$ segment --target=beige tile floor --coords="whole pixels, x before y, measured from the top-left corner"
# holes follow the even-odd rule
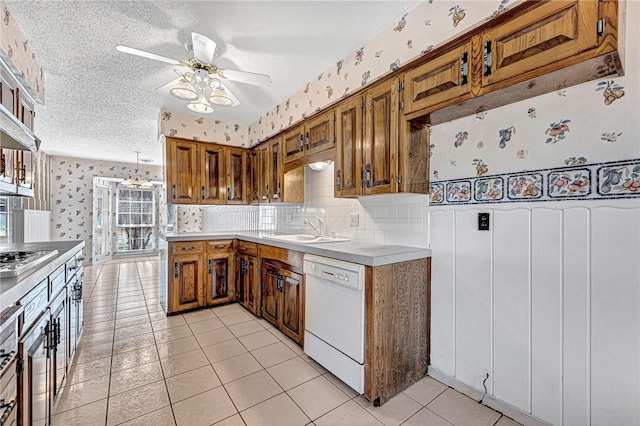
[[[236,304],[169,317],[165,316],[158,302],[158,258],[132,258],[85,268],[85,330],[61,399],[53,419],[55,426],[89,425],[142,425],[146,426],[269,425],[437,425],[509,426],[517,423],[428,377],[419,382],[377,409],[302,352],[301,348],[265,321],[252,315]]]

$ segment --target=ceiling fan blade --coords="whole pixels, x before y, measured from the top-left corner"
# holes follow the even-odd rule
[[[272,83],[271,79],[268,75],[248,72],[236,70],[222,70],[218,69],[218,74],[223,78],[233,81],[264,87],[268,87]]]
[[[221,87],[222,88],[223,88],[228,96],[230,97],[233,103],[232,107],[233,106],[235,106],[239,105],[240,101],[239,100],[229,89],[225,84],[221,82],[219,83]]]
[[[126,46],[118,45],[115,49],[121,52],[130,54],[150,59],[167,63],[173,65],[182,65],[179,61],[144,51]]]
[[[167,83],[160,86],[155,89],[157,91],[165,90],[167,91],[174,86],[178,81],[182,80],[182,77],[177,77],[177,78],[172,80]]]
[[[192,32],[192,40],[194,56],[197,59],[201,62],[206,63],[212,63],[215,55],[216,49],[216,43],[207,37],[198,33]]]

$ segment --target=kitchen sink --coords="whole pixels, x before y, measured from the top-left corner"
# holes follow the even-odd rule
[[[263,238],[278,240],[283,241],[292,242],[304,244],[314,244],[323,243],[340,242],[349,241],[349,239],[324,236],[316,236],[304,234],[294,234],[290,235],[276,235]]]

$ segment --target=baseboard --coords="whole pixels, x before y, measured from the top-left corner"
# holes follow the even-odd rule
[[[550,424],[531,415],[522,411],[510,404],[494,397],[490,395],[486,395],[482,401],[483,404],[526,426],[550,426]],[[447,385],[477,401],[482,399],[484,392],[478,390],[468,385],[436,368],[429,365],[427,375]]]

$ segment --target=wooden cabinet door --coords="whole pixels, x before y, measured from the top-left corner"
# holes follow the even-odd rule
[[[234,270],[234,257],[233,253],[220,253],[218,254],[210,253],[205,256],[207,272],[205,282],[204,296],[205,300],[204,304],[208,306],[228,302],[234,300],[234,283],[235,279]]]
[[[523,80],[536,77],[532,75],[524,75],[541,67],[575,55],[597,46],[598,38],[596,30],[599,2],[577,0],[569,1],[560,0],[541,3],[536,7],[483,33],[482,38],[485,59],[482,72],[482,85],[487,86],[514,77],[521,76]]]
[[[335,127],[336,137],[336,145],[334,187],[334,193],[335,197],[355,197],[359,194],[362,177],[362,124],[363,98],[358,96],[341,104],[336,107],[336,123]]]
[[[198,203],[198,198],[200,195],[200,191],[196,191],[196,183],[200,180],[196,179],[198,174],[197,159],[198,150],[196,144],[167,139],[168,147],[167,163],[166,168],[169,169],[168,190],[167,199],[175,203]]]
[[[224,149],[219,146],[198,145],[199,155],[198,154],[199,165],[199,176],[200,188],[200,202],[206,204],[220,204],[225,202],[226,196],[226,179],[224,167]]]
[[[396,191],[396,155],[398,147],[398,77],[385,81],[366,91],[365,100],[363,155],[363,174],[364,186],[362,190],[364,195],[391,193]]]
[[[51,375],[52,393],[51,408],[55,407],[61,394],[66,373],[67,360],[68,334],[68,326],[67,319],[68,311],[66,290],[63,290],[51,305],[51,325],[54,329],[52,335],[51,350],[50,354],[51,358]]]
[[[50,340],[53,334],[50,328],[50,315],[48,309],[21,339],[19,347],[20,357],[24,364],[20,376],[20,397],[21,425],[49,425],[51,391]]]
[[[241,149],[226,149],[227,194],[227,204],[245,204],[247,187],[246,182],[247,156],[245,151]]]
[[[16,172],[15,174],[16,162],[15,155],[17,151],[9,149],[0,149],[0,182],[10,185],[16,184]]]
[[[287,163],[303,157],[305,153],[304,150],[305,146],[304,141],[304,129],[302,125],[291,129],[284,133],[282,136],[284,151],[284,163]]]
[[[239,254],[238,278],[237,282],[238,282],[236,299],[246,308],[256,315],[260,315],[259,308],[260,304],[259,303],[259,269],[256,257],[245,254]]]
[[[15,152],[16,160],[16,176],[19,194],[25,196],[33,196],[34,182],[33,152],[29,151],[24,151],[20,150]]]
[[[270,199],[270,193],[271,189],[269,183],[270,185],[270,148],[269,143],[264,143],[259,146],[259,158],[258,162],[259,166],[259,179],[260,183],[259,188],[259,203],[268,203]]]
[[[284,186],[283,181],[284,177],[284,173],[282,157],[282,137],[275,137],[269,143],[270,148],[269,159],[269,172],[270,202],[283,202],[283,192]]]
[[[251,204],[260,203],[260,195],[259,162],[259,154],[258,147],[255,147],[249,152],[248,157],[248,182],[250,190],[249,195],[249,201]]]
[[[303,275],[284,269],[280,270],[281,275],[279,288],[280,296],[280,330],[301,345],[303,344],[304,328],[304,303],[303,280]]]
[[[335,134],[334,130],[335,118],[334,111],[330,110],[312,119],[308,120],[305,124],[305,132],[304,136],[305,144],[305,154],[307,156],[333,148],[335,145]]]
[[[469,42],[457,48],[442,54],[427,62],[408,71],[404,78],[404,110],[405,114],[437,105],[456,98],[470,92],[471,88],[470,79],[471,43]]]
[[[16,92],[16,84],[9,84],[9,76],[4,73],[4,71],[0,71],[0,104],[11,114],[17,117],[16,106],[17,93]]]
[[[203,278],[203,257],[199,255],[181,255],[173,257],[173,270],[169,271],[171,278],[169,307],[168,309],[169,313],[173,313],[196,308],[203,305],[203,291],[204,287]]]
[[[279,302],[280,272],[279,268],[268,263],[262,262],[261,289],[262,317],[273,324],[274,326],[279,327]]]

